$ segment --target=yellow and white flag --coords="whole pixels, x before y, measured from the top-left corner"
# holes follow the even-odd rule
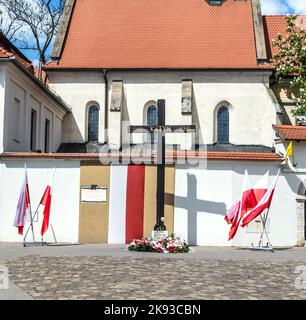
[[[285,160],[286,164],[289,158],[289,156],[293,156],[294,154],[293,148],[293,144],[292,141],[291,141],[286,151]]]

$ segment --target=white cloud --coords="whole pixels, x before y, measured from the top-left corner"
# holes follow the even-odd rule
[[[286,1],[288,5],[293,11],[294,13],[301,14],[306,14],[306,0],[286,0]]]
[[[264,15],[273,14],[286,14],[293,13],[302,14],[300,13],[306,14],[306,0],[261,0],[262,11]]]
[[[288,5],[287,5],[285,0],[261,0],[262,13],[265,15],[276,14],[285,14],[289,13],[289,10]],[[298,0],[294,0],[292,1],[296,1]],[[306,0],[302,0],[300,1],[304,1]]]
[[[35,59],[33,61],[32,59],[32,64],[35,68],[36,67],[39,65],[39,59]]]

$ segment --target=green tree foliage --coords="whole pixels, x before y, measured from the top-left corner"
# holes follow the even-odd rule
[[[276,39],[272,40],[272,46],[276,48],[277,52],[273,56],[273,63],[276,68],[277,76],[280,81],[289,76],[293,76],[293,80],[290,82],[291,86],[299,89],[299,95],[296,107],[292,110],[292,114],[295,116],[302,113],[306,113],[306,32],[304,28],[297,25],[296,21],[298,17],[295,15],[289,15],[285,17],[287,25],[286,35],[278,34]]]

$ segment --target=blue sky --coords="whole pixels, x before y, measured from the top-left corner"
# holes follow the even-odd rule
[[[300,14],[306,14],[306,0],[261,0],[261,2],[263,14],[287,14],[291,13]]]
[[[264,15],[277,14],[306,14],[306,0],[261,0],[262,11]],[[28,52],[24,52],[30,59],[34,61],[34,65],[35,64],[37,63],[36,58],[37,60],[37,56],[35,52],[34,52],[26,51]],[[50,54],[52,49],[52,43],[48,50],[48,54]]]

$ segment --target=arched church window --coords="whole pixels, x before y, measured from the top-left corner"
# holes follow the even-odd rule
[[[225,106],[221,106],[218,111],[217,116],[217,143],[222,144],[228,144],[229,142],[229,111],[227,107]]]
[[[157,107],[154,105],[150,105],[147,109],[147,125],[157,125],[158,123],[158,116]],[[156,136],[154,133],[150,133],[149,135],[148,133],[148,142],[154,143],[156,140]]]
[[[94,105],[90,107],[88,111],[88,142],[98,142],[99,134],[99,108],[96,106]]]

